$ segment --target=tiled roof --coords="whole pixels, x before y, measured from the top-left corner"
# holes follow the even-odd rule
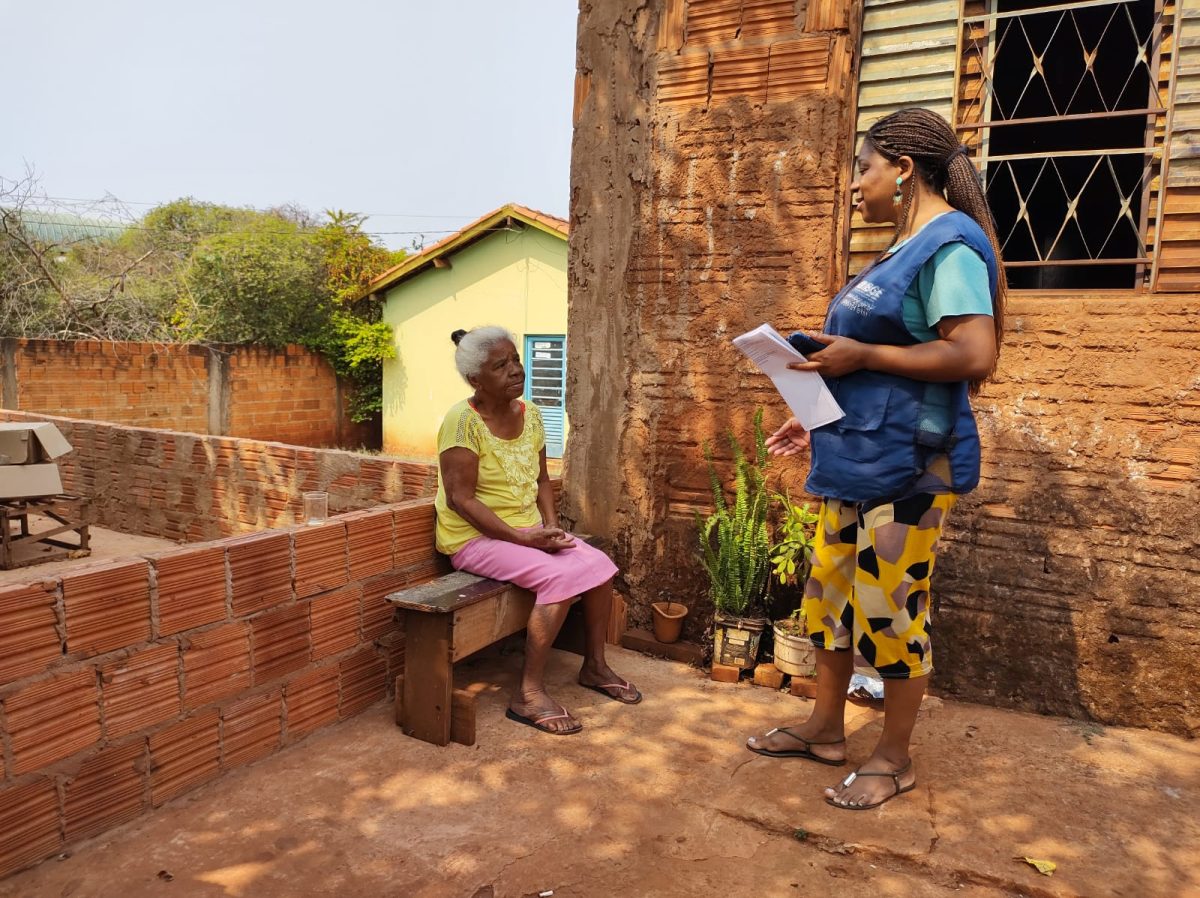
[[[462,249],[493,232],[507,227],[506,220],[513,219],[566,240],[569,230],[568,222],[561,218],[514,203],[509,203],[481,217],[472,223],[412,256],[407,257],[397,265],[373,279],[368,286],[366,293],[376,293],[387,289],[433,264],[435,259]]]

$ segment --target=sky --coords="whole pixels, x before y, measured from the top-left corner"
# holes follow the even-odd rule
[[[58,211],[88,212],[83,202],[114,195],[135,215],[183,195],[215,203],[265,208],[294,202],[316,213],[332,208],[369,213],[366,229],[392,248],[428,244],[510,200],[563,217],[567,216],[577,4],[572,0],[211,0],[195,3],[154,0],[61,0],[55,3],[0,0],[0,49],[8,79],[0,125],[0,177],[13,181],[31,165]]]

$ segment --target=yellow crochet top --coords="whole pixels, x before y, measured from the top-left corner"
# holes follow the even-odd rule
[[[538,526],[542,521],[536,504],[541,451],[545,445],[544,425],[536,404],[524,403],[524,426],[520,435],[510,440],[500,439],[493,434],[467,399],[452,406],[445,416],[438,433],[438,453],[457,446],[468,449],[478,457],[476,496],[504,522],[515,528]],[[436,549],[446,554],[453,554],[469,541],[481,535],[472,525],[448,507],[444,486],[440,477],[435,504],[437,514]]]

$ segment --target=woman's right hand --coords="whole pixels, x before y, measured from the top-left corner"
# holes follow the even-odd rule
[[[574,537],[559,528],[548,528],[542,527],[521,532],[521,545],[542,550],[551,553],[572,547],[574,543]]]
[[[810,438],[809,434],[796,418],[792,416],[779,429],[765,440],[768,451],[771,455],[782,456],[791,456],[808,449],[810,444]]]

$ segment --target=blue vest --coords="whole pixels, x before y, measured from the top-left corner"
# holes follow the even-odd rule
[[[979,481],[980,444],[966,382],[936,385],[893,374],[862,370],[825,381],[846,414],[842,419],[811,431],[812,466],[805,488],[811,494],[858,503],[901,498],[910,492],[935,455],[948,454],[951,472],[950,488],[956,495],[971,491]],[[918,343],[903,321],[904,295],[923,265],[941,246],[958,241],[977,251],[987,264],[991,294],[995,296],[998,274],[994,253],[984,231],[967,214],[955,210],[933,219],[897,251],[847,284],[829,304],[824,331],[866,343],[906,346]],[[930,413],[934,392],[943,411],[949,402],[948,427],[929,428]]]

